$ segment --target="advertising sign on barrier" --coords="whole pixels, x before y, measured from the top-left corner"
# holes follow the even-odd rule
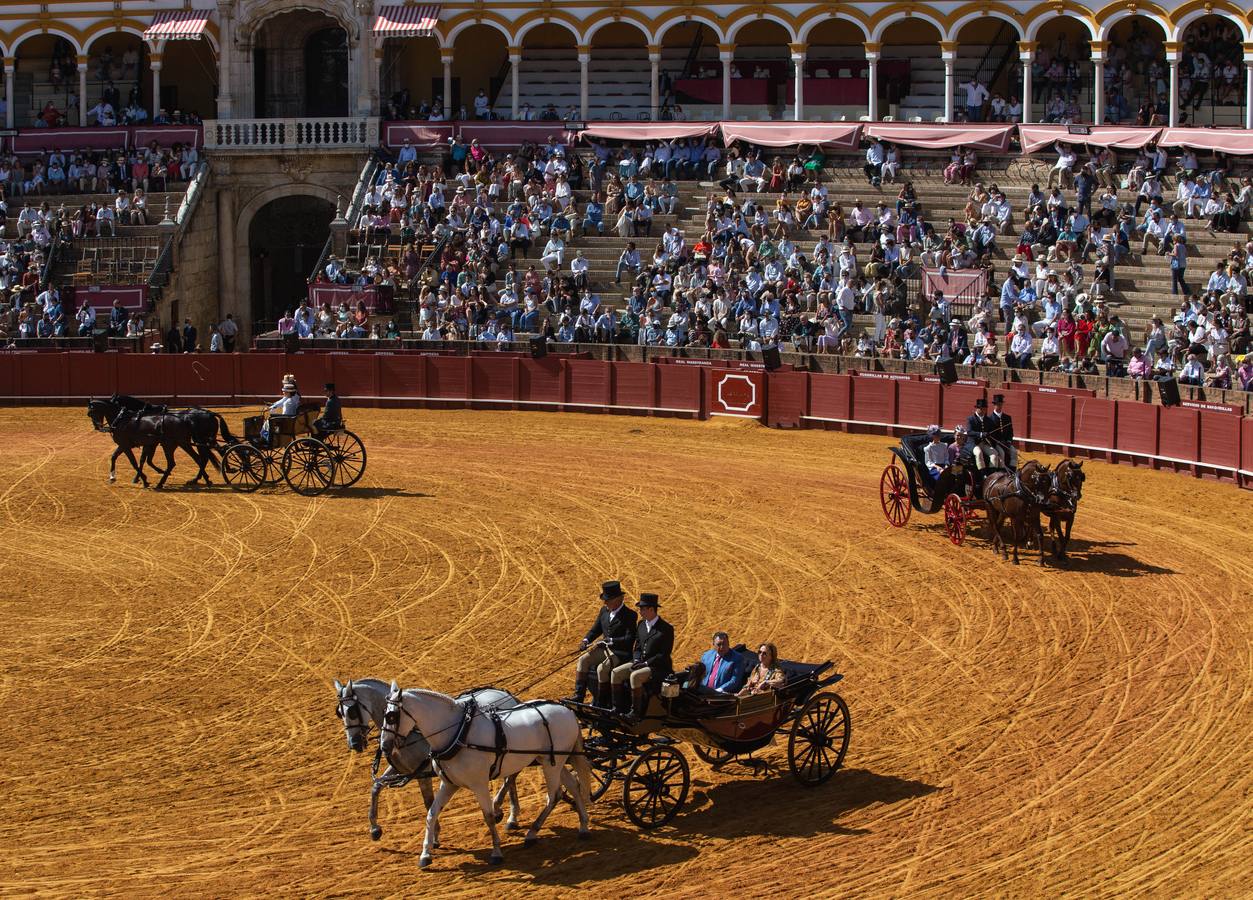
[[[1028,391],[1033,393],[1090,397],[1096,397],[1095,390],[1061,386],[1005,382],[1000,385],[1000,389],[1006,391]]]
[[[1182,407],[1199,410],[1238,415],[1242,415],[1244,409],[1237,405],[1183,399],[1179,402]]]
[[[896,381],[911,381],[919,379],[917,375],[909,373],[900,373],[884,372],[865,370],[853,370],[851,374],[859,378],[878,379]]]
[[[750,372],[735,372],[719,369],[708,371],[708,388],[711,400],[710,411],[711,415],[747,418],[760,418],[763,411],[765,374]]]
[[[979,387],[987,387],[988,381],[984,379],[962,378],[958,378],[953,384],[964,386]],[[939,375],[923,375],[920,380],[924,382],[938,384],[942,383]]]

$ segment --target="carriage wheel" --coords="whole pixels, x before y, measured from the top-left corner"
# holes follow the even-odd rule
[[[897,528],[902,527],[908,522],[911,512],[908,483],[903,470],[894,462],[883,470],[880,487],[881,501],[884,513],[890,525]]]
[[[614,756],[599,752],[595,745],[589,741],[585,745],[585,752],[592,774],[592,782],[589,786],[589,799],[594,802],[601,798],[609,789],[613,780],[618,774],[618,759]],[[562,798],[573,806],[573,799],[563,785],[562,792]]]
[[[793,775],[805,786],[816,786],[825,782],[840,768],[847,750],[851,732],[851,721],[846,703],[837,693],[821,693],[812,698],[794,719],[788,744],[788,762]]]
[[[690,784],[690,774],[687,762],[679,751],[667,744],[653,747],[636,759],[628,770],[624,782],[623,797],[625,810],[629,818],[642,829],[648,830],[660,827],[670,821],[685,804]]]
[[[694,751],[698,757],[708,764],[715,767],[723,765],[733,759],[736,754],[717,748],[713,748],[707,747],[697,744],[692,745]]]
[[[262,456],[265,461],[265,485],[275,485],[283,478],[282,467],[283,452],[279,448],[258,448],[257,450]]]
[[[962,500],[957,494],[949,494],[945,499],[943,506],[945,529],[951,542],[959,547],[964,541],[968,516]]]
[[[221,454],[220,469],[223,480],[235,490],[243,492],[254,492],[266,482],[268,467],[266,457],[251,445],[240,443],[229,446]]]
[[[282,475],[287,484],[298,493],[305,496],[315,496],[325,491],[334,481],[336,467],[334,457],[330,449],[318,439],[304,437],[296,440],[287,446],[282,458]]]
[[[347,431],[335,431],[326,435],[324,441],[330,448],[335,458],[336,466],[334,485],[338,487],[348,487],[356,483],[362,476],[366,468],[367,456],[363,443],[354,433]]]

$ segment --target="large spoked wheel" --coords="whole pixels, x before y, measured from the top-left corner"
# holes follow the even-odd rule
[[[692,747],[697,756],[702,760],[708,764],[715,767],[720,766],[728,762],[734,758],[734,754],[718,748],[713,748],[707,747],[697,744],[693,744]]]
[[[592,780],[589,786],[589,798],[594,802],[598,800],[609,790],[615,777],[619,777],[619,761],[617,757],[599,752],[594,739],[585,742],[585,751],[592,775]],[[573,799],[563,786],[562,791],[562,798],[572,804]]]
[[[793,722],[788,744],[788,762],[793,775],[805,786],[817,786],[828,780],[841,766],[847,749],[851,733],[851,721],[847,705],[839,695],[834,693],[822,693],[812,697]]]
[[[968,517],[966,509],[961,498],[956,494],[949,494],[945,499],[943,506],[945,529],[951,542],[959,547],[964,541]]]
[[[899,528],[904,526],[910,518],[911,510],[908,482],[902,469],[894,461],[885,468],[881,477],[881,501],[884,513],[890,525]]]
[[[347,487],[356,483],[362,476],[366,470],[367,455],[364,445],[354,433],[347,431],[337,431],[327,434],[323,439],[334,455],[336,466],[334,483],[336,487]]]
[[[268,468],[267,461],[264,454],[248,444],[238,443],[228,447],[222,452],[220,469],[223,479],[232,489],[243,492],[253,492],[266,483]]]
[[[269,447],[257,449],[263,457],[266,465],[265,472],[265,484],[273,486],[277,484],[283,477],[282,469],[283,453],[282,449]]]
[[[325,491],[334,481],[336,468],[333,454],[329,447],[317,439],[305,437],[296,440],[287,446],[282,459],[282,475],[287,484],[298,493],[305,496],[315,496]]]
[[[623,793],[624,807],[629,818],[642,829],[650,830],[663,826],[673,818],[685,804],[690,785],[690,774],[687,762],[679,751],[667,744],[653,747],[636,759],[626,774]]]

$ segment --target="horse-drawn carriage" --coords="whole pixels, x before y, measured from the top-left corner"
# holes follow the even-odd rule
[[[244,419],[244,438],[222,450],[220,469],[224,479],[233,489],[249,492],[282,479],[296,492],[308,496],[316,496],[331,487],[346,487],[356,483],[364,473],[367,453],[360,439],[340,422],[334,427],[322,427],[316,423],[322,405],[315,401],[302,401],[295,416],[276,416],[264,416],[254,416]]]
[[[833,663],[810,664],[780,661],[787,680],[781,689],[743,697],[703,688],[698,665],[667,677],[638,722],[601,707],[565,700],[584,726],[584,750],[594,778],[589,793],[594,801],[605,794],[616,779],[622,782],[624,808],[629,818],[642,829],[658,828],[671,820],[685,805],[690,786],[690,768],[678,745],[686,740],[700,758],[716,767],[754,753],[786,734],[788,767],[795,778],[807,787],[825,783],[841,766],[850,740],[851,724],[847,703],[836,693],[823,690],[844,677],[830,673]]]
[[[986,508],[981,496],[982,484],[991,473],[1009,471],[1003,468],[978,469],[972,458],[961,457],[937,476],[932,475],[925,461],[925,449],[930,439],[930,434],[922,433],[902,436],[899,446],[890,448],[893,458],[883,471],[880,482],[881,506],[890,525],[899,528],[908,524],[912,508],[925,515],[943,513],[946,532],[953,544],[959,545],[964,542],[968,525],[978,512]],[[941,433],[941,441],[951,443],[954,437],[953,433]]]

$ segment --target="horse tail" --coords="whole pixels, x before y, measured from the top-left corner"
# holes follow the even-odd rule
[[[593,775],[591,767],[584,750],[583,736],[580,730],[576,740],[572,754],[581,798],[585,809],[589,809],[591,804],[590,787]]]
[[[217,420],[224,440],[229,443],[237,443],[238,441],[230,431],[226,421],[223,416],[215,412],[210,412]]]

